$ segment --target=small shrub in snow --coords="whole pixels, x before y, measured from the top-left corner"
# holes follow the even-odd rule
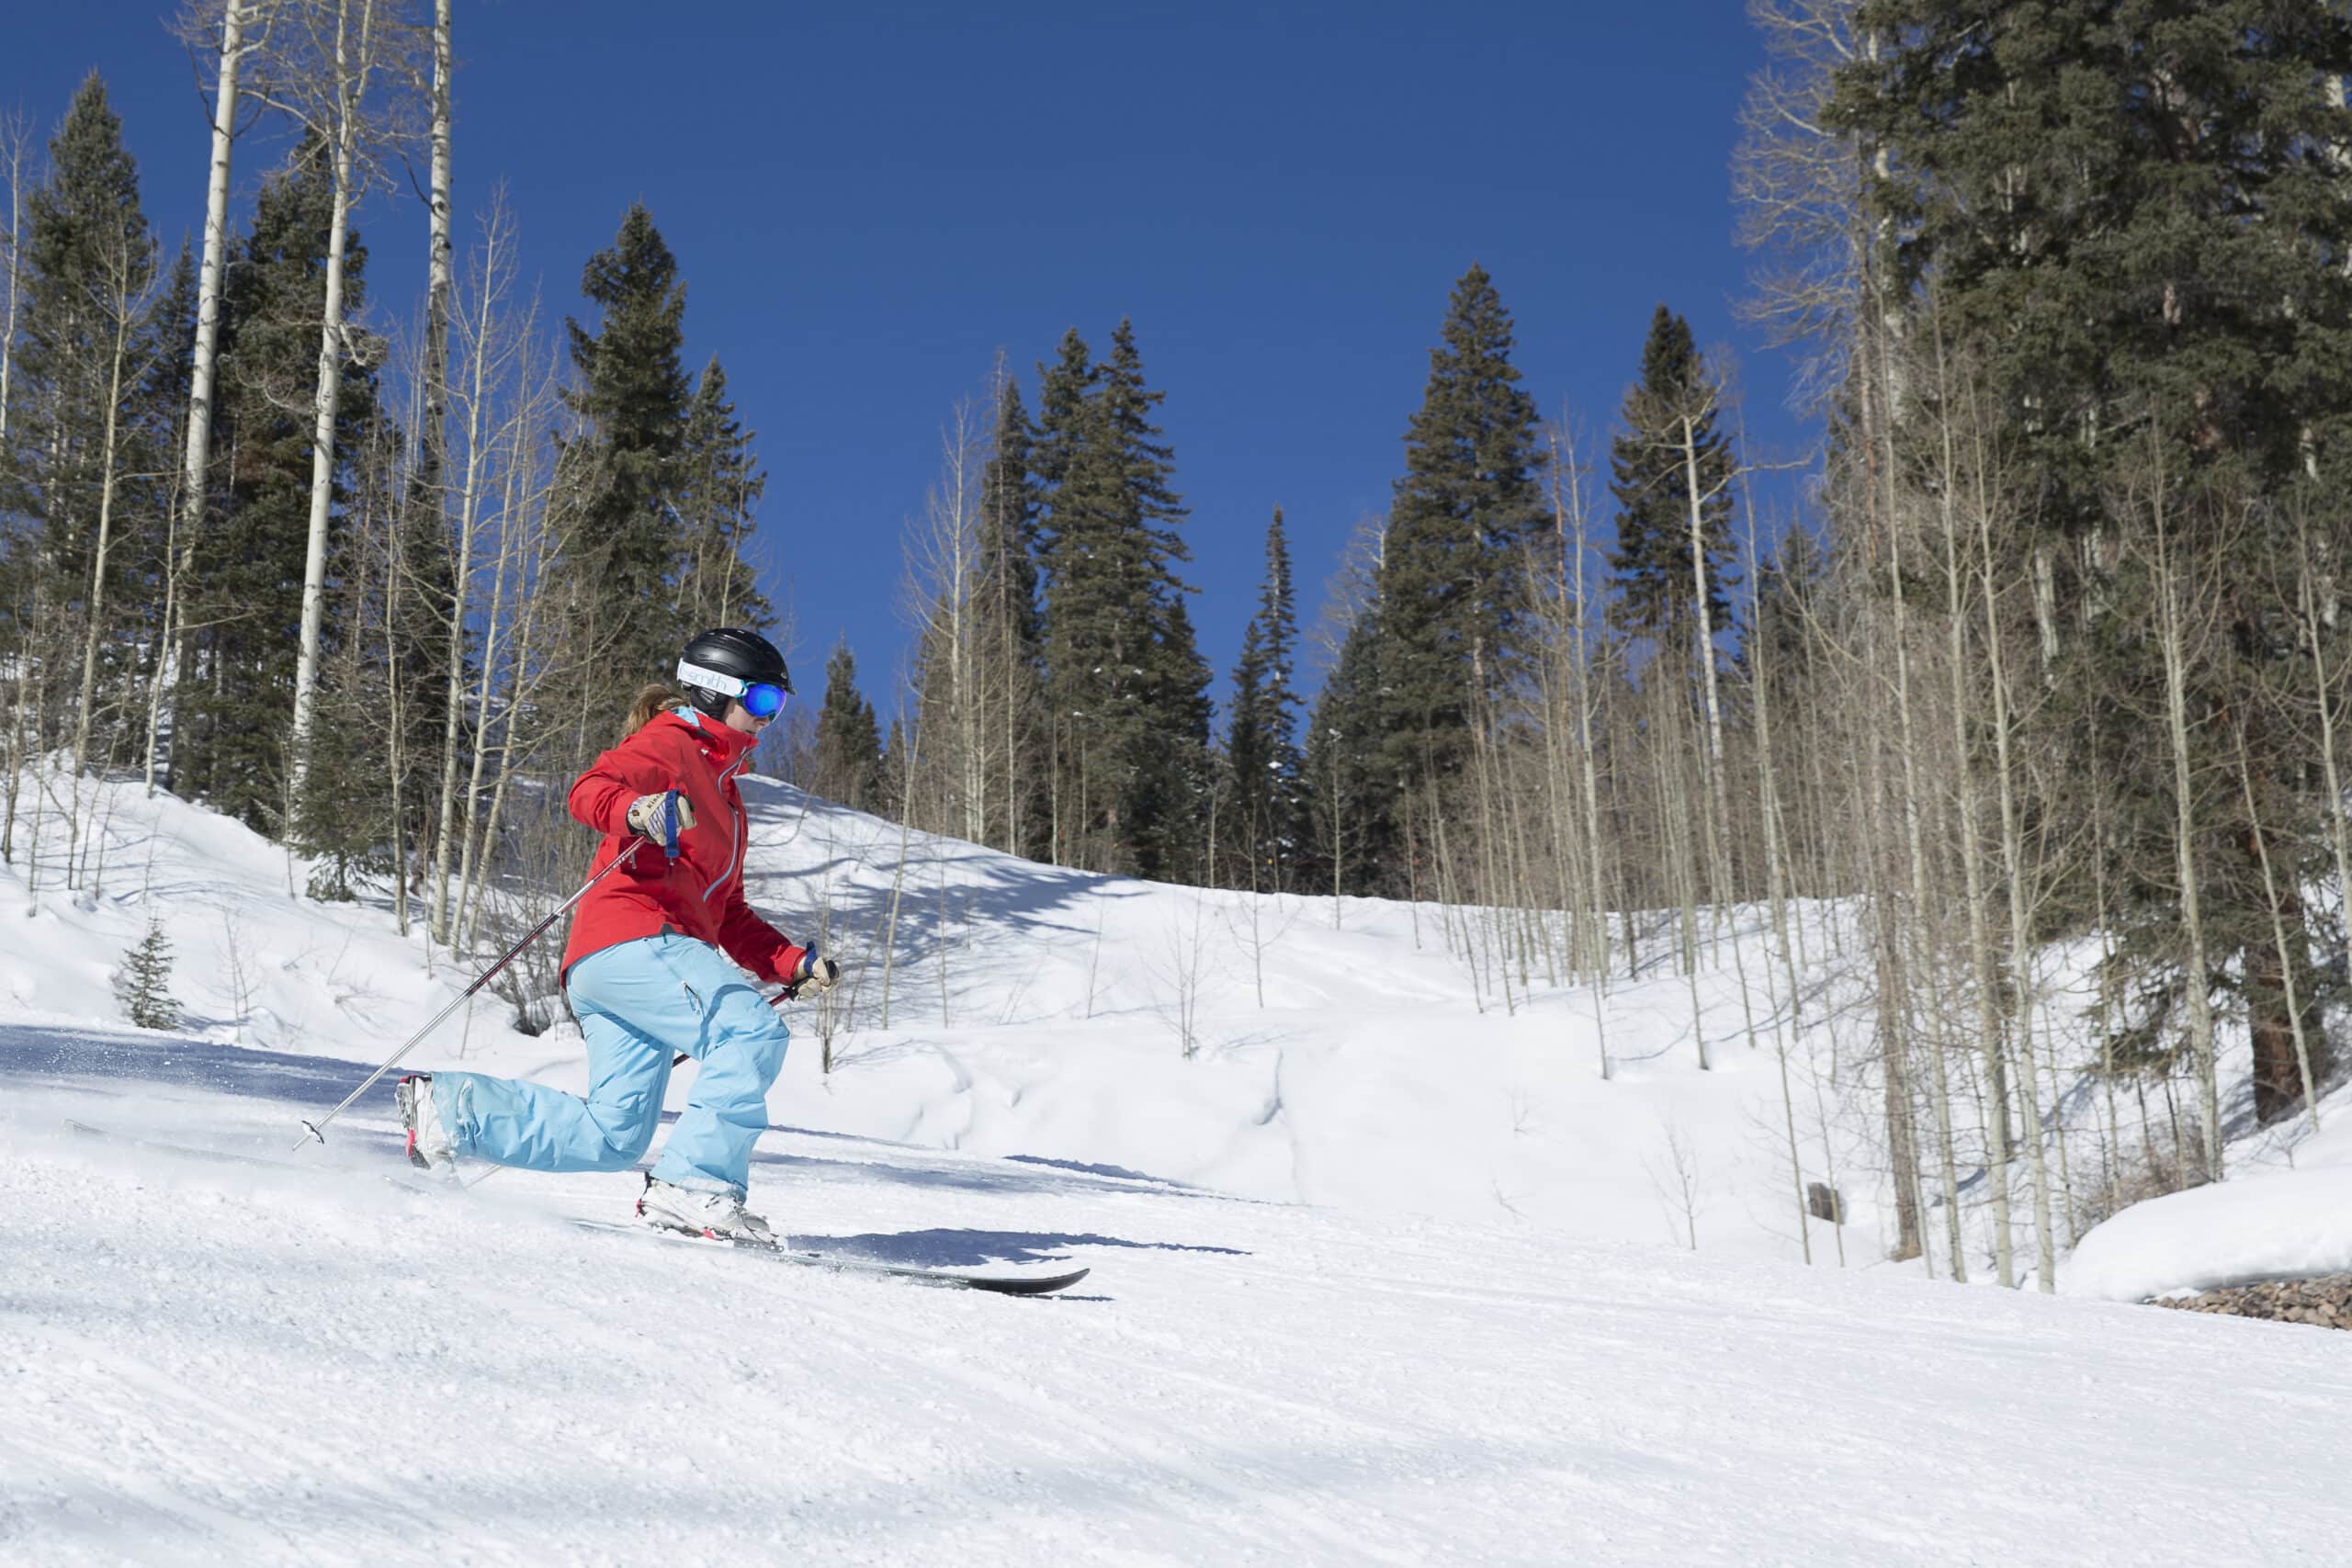
[[[172,947],[159,922],[152,919],[142,940],[128,953],[113,978],[114,992],[130,1022],[141,1028],[174,1029],[181,1022],[180,1006],[168,991],[172,963]]]
[[[2205,1185],[2205,1171],[2198,1154],[2202,1139],[2192,1133],[2193,1140],[2177,1151],[2154,1140],[2119,1149],[2111,1169],[2103,1162],[2086,1177],[2077,1174],[2077,1224],[2083,1235],[2108,1219],[2138,1202]]]

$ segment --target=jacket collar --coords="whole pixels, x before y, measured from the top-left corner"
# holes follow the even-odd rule
[[[673,710],[667,716],[691,731],[699,744],[723,764],[732,762],[757,743],[759,736],[737,730],[694,709]]]

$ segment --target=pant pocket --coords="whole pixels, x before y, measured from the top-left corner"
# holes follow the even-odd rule
[[[667,943],[680,939],[664,936],[654,939],[654,953],[662,967],[673,979],[685,998],[693,1015],[698,1021],[706,1018],[709,1004],[701,990],[679,964],[673,962],[667,949]]]

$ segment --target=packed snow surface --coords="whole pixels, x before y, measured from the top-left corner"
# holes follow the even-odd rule
[[[285,1168],[208,1162],[70,1133],[67,1118],[276,1156],[297,1111],[360,1067],[120,1032],[15,1029],[0,1037],[0,1558],[58,1567],[87,1563],[1617,1562],[1862,1563],[1974,1562],[2340,1562],[2352,1515],[2339,1485],[2352,1369],[2334,1336],[2262,1325],[1566,1240],[1550,1233],[1244,1201],[1138,1175],[980,1157],[778,1127],[762,1139],[756,1173],[777,1220],[822,1245],[926,1264],[1081,1260],[1096,1272],[1070,1296],[1027,1302],[926,1291],[564,1225],[625,1208],[631,1178],[503,1175],[462,1196],[394,1184],[396,1132],[379,1096],[326,1146]]]
[[[387,1083],[299,1154],[298,1132],[462,985],[464,967],[398,933],[389,908],[298,899],[308,869],[230,822],[117,785],[0,885],[0,1563],[1753,1563],[2342,1562],[2352,1510],[2340,1484],[2352,1368],[2335,1337],[2303,1328],[1952,1286],[1883,1266],[1871,1189],[1796,1028],[1752,919],[1746,1002],[1725,964],[1687,978],[1662,961],[1596,995],[1433,907],[1205,894],[1064,872],[896,829],[764,784],[753,790],[752,898],[797,935],[820,934],[858,976],[826,1071],[817,1014],[806,1007],[753,1167],[753,1205],[808,1243],[911,1264],[1094,1270],[1074,1292],[1037,1302],[937,1292],[569,1225],[627,1213],[634,1177],[501,1173],[469,1191],[419,1186],[401,1161]],[[584,1083],[576,1034],[519,1035],[488,998],[423,1044],[413,1060]],[[122,1025],[106,976],[153,916],[173,939],[185,1029],[160,1034]],[[1792,1213],[1788,1105],[1804,1177],[1838,1181],[1853,1213],[1842,1237]]]

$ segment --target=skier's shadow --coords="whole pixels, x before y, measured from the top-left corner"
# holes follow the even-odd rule
[[[977,1268],[993,1264],[1029,1264],[1067,1261],[1074,1247],[1109,1247],[1250,1256],[1245,1249],[1209,1245],[1143,1242],[1090,1233],[1045,1233],[936,1228],[917,1231],[826,1236],[794,1235],[795,1244],[823,1251],[896,1264],[936,1268]]]

